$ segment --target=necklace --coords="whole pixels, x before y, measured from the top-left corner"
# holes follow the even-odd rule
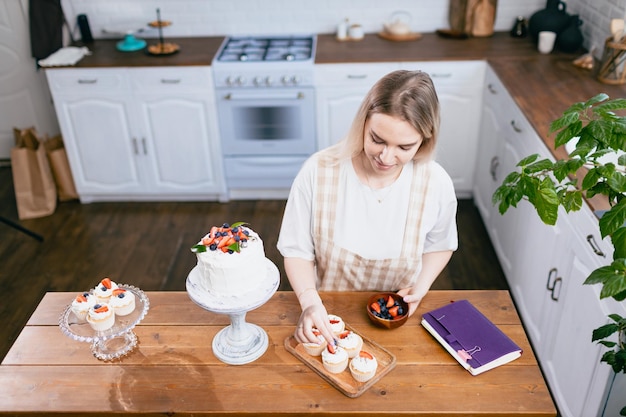
[[[389,185],[385,187],[379,188],[381,189],[376,189],[372,187],[370,182],[370,178],[364,164],[363,159],[361,159],[361,163],[366,179],[368,189],[369,188],[377,202],[380,204],[388,197],[392,190],[395,181]],[[378,192],[383,190],[386,189],[386,192],[382,195]]]

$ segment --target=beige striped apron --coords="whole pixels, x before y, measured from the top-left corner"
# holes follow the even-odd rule
[[[411,194],[400,258],[375,260],[366,259],[334,244],[334,229],[340,165],[325,163],[323,155],[319,161],[318,167],[316,205],[314,209],[314,235],[317,275],[317,286],[319,290],[334,291],[395,291],[413,286],[421,269],[421,255],[424,243],[420,237],[420,231],[430,175],[429,164],[414,163]]]

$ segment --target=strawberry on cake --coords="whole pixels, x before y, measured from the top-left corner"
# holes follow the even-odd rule
[[[322,361],[323,366],[328,372],[336,374],[340,373],[344,371],[348,365],[349,358],[345,350],[338,346],[328,343],[325,350],[323,350],[321,355]]]
[[[114,290],[118,288],[118,285],[109,278],[102,279],[100,283],[94,288],[93,293],[97,297],[98,302],[103,303],[107,303],[109,300]]]
[[[329,321],[332,331],[336,336],[343,332],[345,329],[345,324],[342,318],[336,315],[330,314],[328,316]]]
[[[108,304],[104,303],[97,303],[89,309],[86,319],[93,329],[97,331],[104,331],[109,329],[114,326],[115,320],[115,316],[113,311]]]
[[[322,335],[320,331],[316,329],[313,329],[313,332],[319,341],[316,343],[307,342],[303,343],[303,347],[308,354],[312,356],[320,356],[322,352],[325,348],[327,344],[326,340]]]
[[[345,330],[338,335],[337,344],[344,349],[347,353],[349,358],[353,358],[359,354],[363,345],[363,340],[361,336],[349,330]]]
[[[365,351],[361,351],[358,356],[354,357],[350,362],[349,368],[352,375],[354,379],[360,382],[365,382],[371,379],[375,375],[378,365],[375,357],[370,353]]]
[[[267,274],[267,263],[264,250],[263,242],[259,235],[243,222],[238,222],[231,225],[224,223],[221,227],[215,226],[211,227],[210,232],[200,240],[200,242],[190,249],[196,253],[200,277],[199,283],[201,288],[217,296],[237,296],[255,289],[263,282]]]
[[[109,301],[109,305],[113,310],[114,314],[118,316],[125,316],[133,312],[135,308],[135,295],[130,291],[124,289],[118,288],[112,291],[112,295]]]
[[[86,318],[88,312],[91,307],[96,304],[97,301],[95,296],[87,292],[85,292],[76,296],[71,305],[71,310],[80,322],[85,322]]]

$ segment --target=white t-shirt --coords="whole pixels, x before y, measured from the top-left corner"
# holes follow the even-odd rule
[[[335,215],[335,228],[334,235],[336,244],[367,259],[381,259],[396,258],[400,256],[409,201],[409,193],[413,172],[413,161],[406,164],[397,180],[391,185],[383,189],[373,190],[359,180],[350,160],[341,162],[338,188],[337,209]],[[306,161],[293,183],[285,211],[278,241],[277,248],[284,257],[294,257],[310,260],[315,260],[313,236],[313,196],[316,195],[317,159],[315,154]],[[424,253],[458,249],[458,240],[456,222],[456,214],[457,202],[451,178],[438,163],[431,161],[431,172],[428,195],[424,208],[424,216],[420,233],[424,243]]]

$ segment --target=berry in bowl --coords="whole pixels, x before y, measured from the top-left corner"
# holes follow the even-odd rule
[[[402,326],[408,319],[408,305],[399,294],[391,292],[377,293],[369,298],[367,305],[367,311],[369,319],[376,325],[384,328],[393,329]]]

